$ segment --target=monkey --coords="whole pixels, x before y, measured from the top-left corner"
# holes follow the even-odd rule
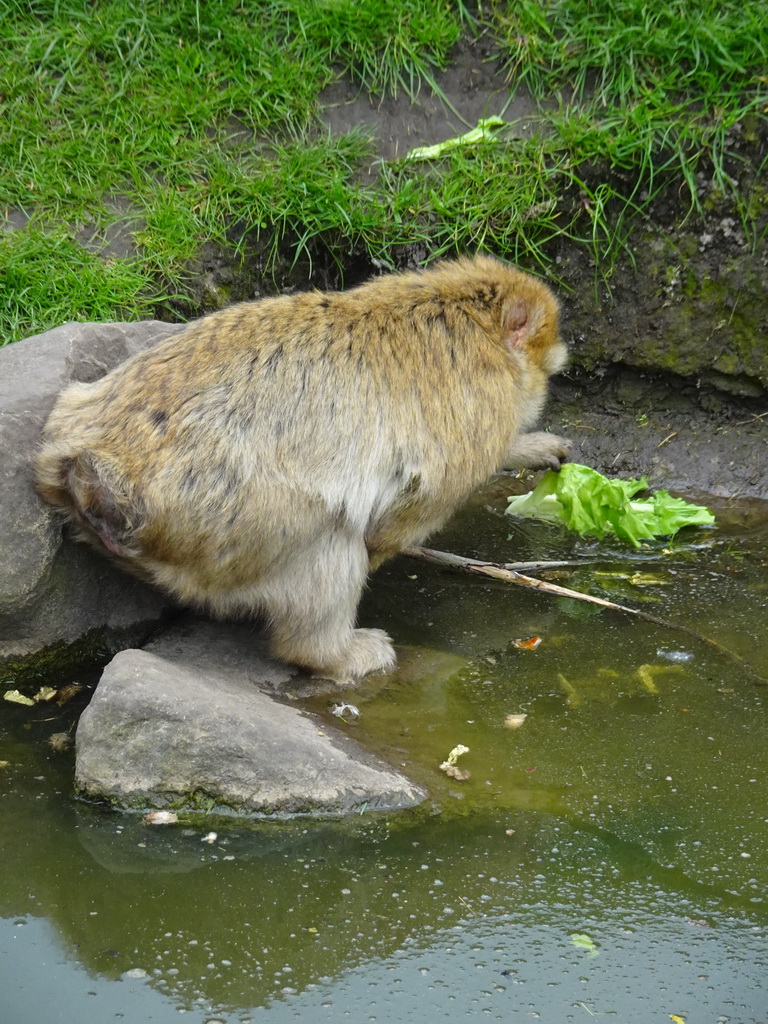
[[[558,301],[545,283],[494,257],[476,256],[441,262],[423,270],[382,275],[345,292],[312,291],[239,303],[194,321],[180,333],[127,360],[95,383],[72,383],[61,393],[45,426],[35,465],[39,494],[74,524],[78,536],[185,604],[201,607],[217,617],[252,614],[266,617],[274,657],[347,685],[374,671],[392,671],[397,663],[390,637],[378,628],[356,628],[356,611],[369,573],[406,546],[418,544],[442,525],[471,492],[501,468],[557,468],[568,457],[569,441],[550,433],[525,431],[539,418],[551,376],[566,364],[566,348],[560,338]]]

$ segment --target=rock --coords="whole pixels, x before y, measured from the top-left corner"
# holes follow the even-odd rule
[[[677,211],[656,224],[632,235],[633,262],[619,261],[608,286],[599,283],[594,267],[589,265],[584,251],[563,242],[558,263],[558,274],[571,288],[564,298],[563,331],[571,343],[572,364],[603,372],[606,367],[619,366],[653,374],[676,374],[680,386],[704,384],[733,396],[764,400],[768,386],[768,260],[763,246],[753,249],[741,239],[725,234],[721,218],[713,218],[714,245],[702,248],[695,230]]]
[[[266,660],[261,651],[261,639],[250,627],[202,623],[183,627],[146,650],[125,650],[106,667],[92,702],[81,717],[77,732],[76,786],[83,795],[127,809],[163,808],[242,815],[277,816],[300,814],[340,815],[368,810],[390,810],[415,806],[427,797],[425,792],[333,727],[272,697],[291,679],[291,669]]]
[[[0,350],[0,476],[3,504],[0,519],[0,663],[10,674],[19,673],[45,648],[56,658],[65,646],[80,640],[80,657],[89,646],[117,648],[146,636],[146,624],[155,622],[168,604],[160,593],[123,574],[83,545],[62,540],[61,527],[35,493],[31,465],[41,429],[59,392],[71,381],[94,381],[127,358],[184,326],[151,321],[142,323],[88,324],[71,323]]]

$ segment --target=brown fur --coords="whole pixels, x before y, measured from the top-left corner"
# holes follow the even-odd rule
[[[538,418],[550,375],[564,364],[556,301],[545,284],[492,258],[480,257],[441,264],[424,272],[384,276],[343,294],[312,292],[237,305],[192,323],[185,331],[122,364],[95,384],[73,384],[61,394],[47,424],[37,466],[39,492],[76,524],[80,535],[185,602],[203,605],[219,616],[243,610],[265,612],[271,620],[275,655],[343,680],[395,665],[391,643],[381,630],[353,629],[358,601],[369,569],[438,528],[471,492],[501,466],[558,465],[568,443],[550,434],[521,434]]]

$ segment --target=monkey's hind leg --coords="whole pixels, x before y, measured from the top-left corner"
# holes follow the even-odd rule
[[[354,628],[357,607],[367,575],[368,555],[362,538],[337,530],[319,539],[310,547],[296,553],[264,592],[264,604],[272,622],[272,650],[281,660],[310,668],[313,674],[348,685],[370,672],[394,670],[396,657],[389,637],[383,630]]]
[[[38,488],[41,495],[65,513],[79,528],[81,538],[103,546],[110,553],[119,557],[127,555],[135,530],[143,516],[143,505],[125,479],[106,462],[87,449],[61,455],[57,444],[42,450],[37,462]]]

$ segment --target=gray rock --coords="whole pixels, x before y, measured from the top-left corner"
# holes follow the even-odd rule
[[[204,623],[182,628],[143,651],[127,649],[116,656],[104,672],[92,702],[81,717],[76,736],[76,787],[86,797],[105,800],[124,809],[169,808],[253,816],[280,816],[300,814],[340,815],[368,810],[388,810],[413,807],[426,798],[425,792],[332,726],[271,696],[290,683],[291,670],[264,659],[259,635],[247,627]]]
[[[0,350],[0,481],[3,509],[0,518],[0,665],[16,668],[44,648],[57,648],[89,636],[108,641],[110,634],[120,634],[123,643],[131,637],[134,643],[142,633],[138,625],[156,621],[168,603],[162,595],[118,571],[84,546],[62,540],[61,526],[35,494],[31,465],[41,430],[59,392],[71,381],[94,381],[127,358],[184,327],[150,320],[143,323],[87,324],[71,323]]]

